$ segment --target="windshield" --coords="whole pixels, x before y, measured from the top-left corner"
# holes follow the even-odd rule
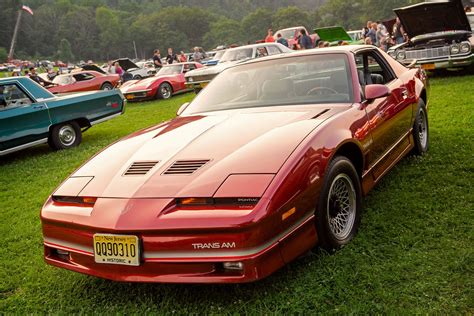
[[[72,76],[66,75],[68,76],[56,76],[53,80],[52,82],[55,84],[62,85],[67,85],[72,84],[76,81]]]
[[[218,51],[214,56],[213,59],[216,60],[220,60],[224,54],[225,52],[225,50],[220,50],[222,51]]]
[[[222,57],[219,62],[222,63],[232,61],[244,60],[245,59],[252,58],[253,49],[251,48],[245,48],[241,49],[235,49],[226,51]]]
[[[156,76],[181,74],[182,66],[181,64],[176,64],[178,65],[170,65],[164,66],[157,72]]]
[[[350,73],[347,57],[343,54],[326,54],[317,55],[283,58],[248,64],[228,69],[216,77],[194,100],[183,114],[192,114],[212,111],[270,106],[304,104],[329,103],[352,103],[353,97]]]
[[[287,30],[284,30],[277,32],[281,34],[283,38],[288,39],[293,39],[295,37],[295,33],[296,29],[291,29]]]

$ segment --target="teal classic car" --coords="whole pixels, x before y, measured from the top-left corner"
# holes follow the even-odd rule
[[[29,147],[47,142],[54,149],[65,149],[79,145],[82,140],[82,132],[94,125],[122,114],[126,108],[124,98],[119,90],[99,91],[80,93],[60,96],[54,95],[32,80],[26,77],[0,78],[0,156]]]

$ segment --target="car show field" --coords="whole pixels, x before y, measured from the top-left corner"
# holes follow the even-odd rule
[[[474,285],[472,235],[474,203],[472,189],[474,118],[472,87],[474,75],[431,78],[431,94],[428,108],[430,123],[430,148],[427,155],[406,157],[364,198],[364,212],[358,236],[340,251],[330,254],[321,250],[316,250],[286,266],[264,280],[249,284],[235,285],[186,285],[117,283],[47,266],[43,260],[43,241],[39,216],[41,207],[53,190],[71,173],[104,147],[135,131],[173,118],[180,105],[193,99],[193,92],[166,100],[128,104],[125,113],[112,121],[103,123],[84,133],[82,146],[65,151],[51,152],[46,144],[0,157],[0,198],[2,205],[0,216],[3,243],[0,252],[0,312],[8,314],[43,313],[85,313],[236,314],[303,313],[310,311],[321,313],[404,313],[469,314],[474,312],[473,291]]]

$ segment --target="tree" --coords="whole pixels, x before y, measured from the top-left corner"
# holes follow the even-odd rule
[[[225,45],[238,44],[243,41],[241,28],[240,23],[235,20],[223,17],[211,24],[209,32],[204,35],[203,42],[206,47],[211,48],[215,47],[219,45]]]
[[[57,53],[57,58],[60,60],[65,62],[69,62],[74,60],[74,56],[71,49],[71,45],[68,40],[63,38],[60,42]]]
[[[6,49],[2,47],[0,47],[0,63],[4,62],[6,61],[8,57],[8,53]]]
[[[96,17],[95,21],[99,30],[99,41],[101,49],[101,53],[108,59],[112,56],[113,57],[121,57],[121,50],[122,40],[124,36],[123,32],[123,28],[119,22],[118,14],[115,12],[105,7],[100,7],[96,9]]]
[[[304,26],[308,28],[311,27],[310,22],[309,14],[302,10],[298,8],[293,6],[294,7],[281,8],[273,15],[272,19],[273,23],[272,24],[275,30],[291,27],[300,26]]]
[[[265,38],[267,34],[267,30],[272,27],[272,14],[270,10],[260,8],[246,16],[241,23],[242,27],[243,37],[250,42],[254,42],[257,40],[261,40]]]

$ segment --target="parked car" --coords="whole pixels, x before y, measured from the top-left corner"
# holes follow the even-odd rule
[[[155,74],[156,72],[155,67],[144,67],[148,64],[144,63],[140,66],[138,65],[128,58],[119,58],[121,59],[114,60],[112,63],[118,62],[122,69],[126,72],[130,73],[130,78],[135,79],[133,80],[138,80],[149,77]]]
[[[106,91],[91,93],[84,93],[65,96],[56,96],[27,77],[10,77],[0,79],[0,156],[33,146],[46,143],[55,149],[65,149],[80,145],[82,138],[82,131],[92,126],[122,114],[125,109],[124,99],[119,91]]]
[[[299,45],[298,42],[298,37],[300,36],[300,32],[302,29],[306,31],[306,35],[307,34],[310,36],[312,41],[313,47],[315,46],[317,40],[319,39],[317,34],[310,34],[304,26],[297,26],[299,27],[294,27],[278,30],[275,34],[274,38],[277,39],[279,33],[280,34],[282,35],[282,38],[286,39],[289,45],[289,48],[293,48],[294,45]]]
[[[474,60],[474,41],[470,24],[460,0],[454,0],[450,1],[424,2],[394,10],[401,22],[410,40],[402,44],[391,47],[388,52],[393,57],[402,63],[407,64],[413,63],[421,67],[426,70],[434,70],[452,68],[463,68],[472,65]]]
[[[120,88],[120,89],[128,101],[140,101],[152,99],[166,99],[170,98],[175,94],[191,91],[186,86],[184,77],[186,72],[201,68],[201,64],[193,62],[188,62],[186,63],[177,63],[163,66],[157,73],[155,76],[140,80],[134,80],[125,82]]]
[[[120,79],[119,75],[112,74],[106,75],[96,71],[81,70],[77,71],[74,71],[70,73],[56,76],[50,84],[46,87],[52,94],[90,91],[101,90],[110,90],[115,88],[118,84]]]
[[[362,30],[354,30],[352,31],[347,31],[347,33],[351,38],[351,42],[356,43],[356,42],[362,44],[363,44],[364,39]]]
[[[190,71],[185,74],[186,85],[189,89],[193,89],[197,94],[202,89],[215,77],[224,70],[239,63],[249,60],[270,55],[292,52],[290,49],[278,43],[262,43],[256,44],[242,46],[235,48],[227,49],[216,66],[210,67],[205,67],[201,69]]]
[[[118,281],[139,282],[228,283],[249,282],[264,278],[318,245],[329,250],[341,248],[355,238],[361,219],[361,198],[408,152],[423,154],[428,148],[427,86],[424,72],[419,69],[407,69],[374,46],[343,46],[321,50],[309,50],[257,59],[225,70],[189,104],[183,104],[175,119],[135,133],[110,146],[91,159],[64,181],[47,200],[41,212],[45,260],[49,264],[82,273]],[[372,73],[368,63],[379,65]]]

